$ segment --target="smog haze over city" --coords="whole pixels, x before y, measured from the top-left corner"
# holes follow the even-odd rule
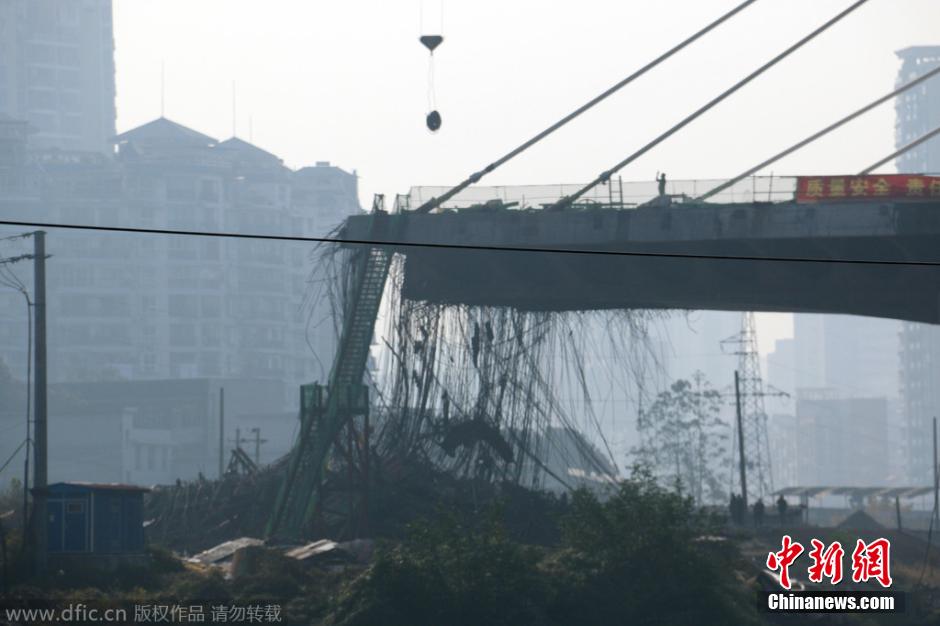
[[[890,609],[837,623],[940,624],[937,428],[940,392],[940,4],[933,0],[710,0],[539,2],[224,0],[0,0],[0,623],[60,622],[76,596],[91,610],[125,610],[118,623],[156,622],[164,604],[176,621],[390,624],[774,623],[778,591],[877,600]],[[803,567],[840,552],[809,554],[815,539],[844,548],[847,581]]]

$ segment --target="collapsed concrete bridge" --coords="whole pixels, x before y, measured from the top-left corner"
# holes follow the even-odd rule
[[[585,371],[575,349],[554,344],[551,338],[571,339],[575,329],[555,333],[568,312],[643,309],[696,309],[846,313],[940,324],[940,180],[920,179],[921,187],[905,185],[906,191],[922,193],[920,198],[865,198],[861,201],[824,201],[815,194],[841,192],[835,178],[822,185],[798,179],[795,194],[783,202],[757,202],[753,188],[749,202],[711,203],[689,200],[696,192],[660,193],[632,206],[618,189],[618,201],[593,198],[555,211],[556,202],[538,192],[525,194],[527,200],[549,201],[533,209],[501,190],[501,197],[452,204],[435,213],[410,212],[401,197],[389,214],[378,197],[370,214],[347,219],[338,235],[354,253],[343,256],[334,280],[343,313],[341,337],[327,387],[309,385],[302,388],[301,429],[268,529],[268,536],[299,536],[321,515],[321,486],[335,441],[348,441],[343,457],[350,476],[358,475],[360,486],[369,486],[369,458],[380,448],[389,459],[421,448],[426,458],[433,458],[440,435],[457,424],[493,426],[501,435],[525,434],[524,441],[507,444],[544,471],[541,454],[526,442],[529,436],[557,420],[567,419],[540,364],[555,362],[559,354],[572,354],[582,382]],[[391,268],[395,267],[389,319],[395,325],[388,346],[393,358],[388,406],[404,409],[387,415],[378,447],[355,445],[369,440],[369,410],[368,389],[362,384],[377,317]],[[468,475],[494,470],[523,480],[528,471],[515,454],[495,461],[486,446],[470,445],[453,462],[439,458],[444,465]],[[368,517],[368,490],[347,494],[347,508]],[[890,193],[890,180],[860,180],[858,189]],[[608,325],[608,342],[630,335],[632,311],[624,328]]]

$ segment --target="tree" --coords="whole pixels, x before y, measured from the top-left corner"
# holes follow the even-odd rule
[[[720,393],[712,388],[701,372],[695,372],[691,381],[679,380],[673,382],[669,389],[658,394],[652,405],[638,416],[638,429],[642,443],[633,452],[641,463],[647,466],[661,480],[672,481],[698,504],[723,501],[725,496],[717,473],[725,463],[727,440],[727,424],[719,418],[722,402]]]
[[[716,624],[761,625],[751,590],[736,578],[741,559],[734,544],[699,540],[716,532],[716,521],[687,497],[663,487],[641,466],[602,498],[585,489],[574,491],[557,518],[559,541],[543,546],[526,546],[511,538],[505,526],[505,508],[495,507],[468,516],[446,508],[434,518],[413,524],[408,537],[401,543],[380,545],[373,563],[364,574],[350,581],[336,597],[325,623],[334,626],[437,626],[443,624],[458,626],[499,625],[566,626],[573,624]]]

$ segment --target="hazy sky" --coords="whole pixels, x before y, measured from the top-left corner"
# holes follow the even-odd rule
[[[119,132],[161,115],[161,65],[165,66],[165,116],[222,140],[232,134],[232,81],[236,83],[237,132],[284,159],[292,168],[324,159],[359,173],[363,203],[374,193],[404,193],[411,185],[456,183],[737,4],[740,0],[584,0],[565,2],[541,0],[331,0],[114,0]],[[622,172],[625,180],[649,180],[662,169],[672,178],[721,178],[735,174],[893,88],[899,63],[894,51],[911,45],[940,44],[940,0],[871,0],[853,14],[711,112]],[[587,181],[615,163],[846,6],[851,0],[763,0],[485,180],[491,184],[528,184]],[[773,167],[780,174],[856,172],[893,150],[894,110],[889,104]],[[446,40],[436,53],[436,104],[443,117],[443,130],[433,135],[426,130],[428,57],[417,36],[442,30]],[[790,334],[789,316],[761,316],[761,338],[765,352],[777,337]]]

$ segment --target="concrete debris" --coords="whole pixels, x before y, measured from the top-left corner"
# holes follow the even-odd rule
[[[241,549],[250,546],[260,546],[264,544],[262,540],[249,537],[243,537],[236,539],[224,542],[212,548],[208,549],[193,556],[188,559],[189,562],[207,565],[220,565],[231,560],[234,554]]]
[[[375,548],[371,539],[354,539],[350,541],[338,542],[327,539],[321,539],[286,551],[284,555],[297,561],[314,563],[340,562],[365,564],[370,561]]]
[[[285,556],[303,562],[318,562],[335,561],[354,562],[365,564],[370,561],[374,552],[374,542],[370,539],[357,539],[345,542],[337,542],[327,539],[322,539],[302,546],[290,549],[285,552]]]
[[[296,548],[288,550],[285,554],[289,557],[300,561],[304,561],[314,557],[336,551],[339,545],[335,542],[327,539],[321,539]]]

